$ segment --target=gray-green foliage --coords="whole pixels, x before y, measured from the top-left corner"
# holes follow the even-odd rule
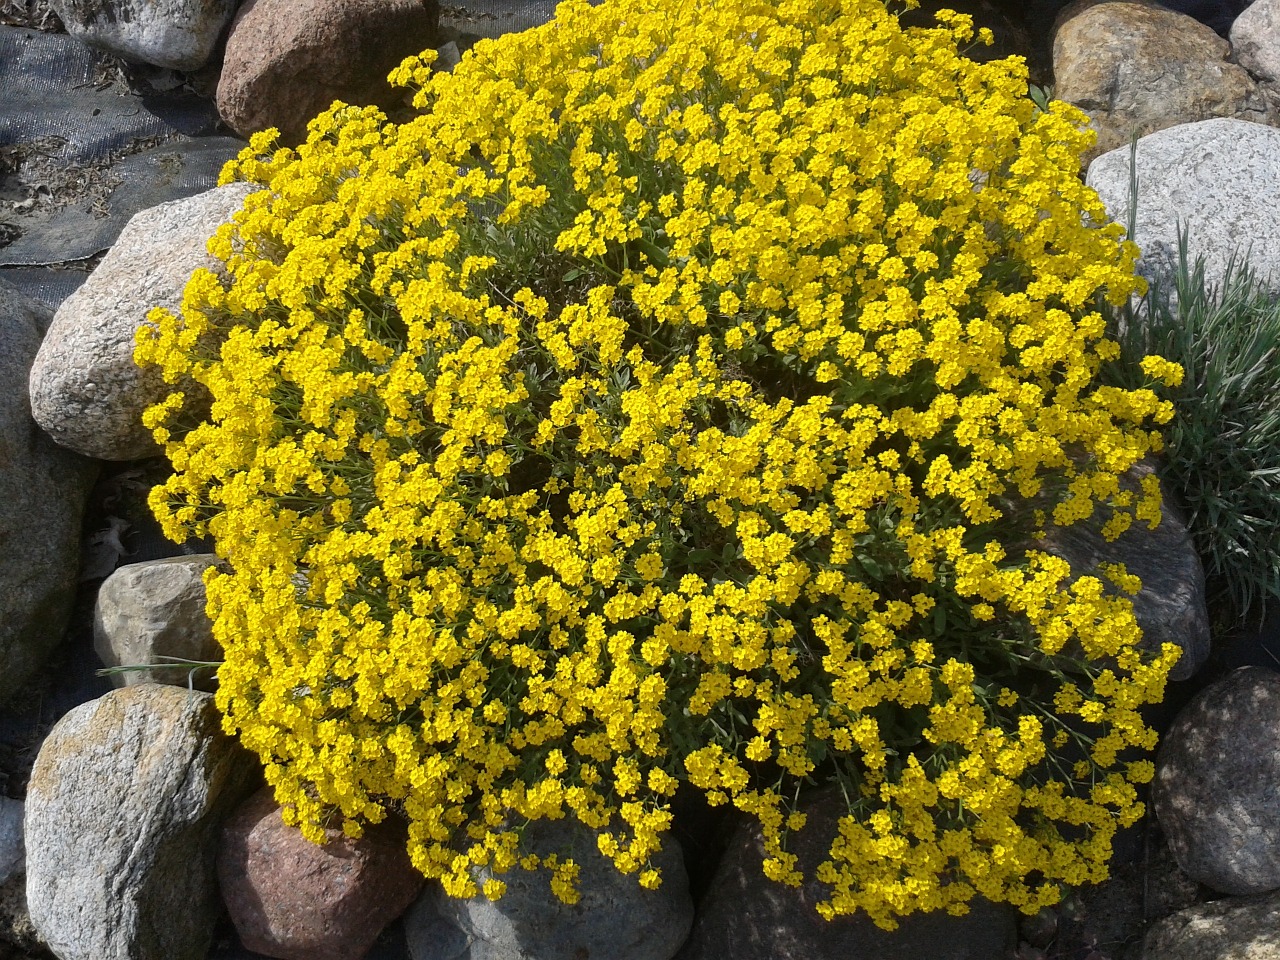
[[[1109,312],[1110,334],[1121,345],[1122,355],[1107,371],[1113,384],[1140,387],[1145,377],[1137,362],[1152,353],[1182,364],[1186,376],[1172,395],[1176,413],[1167,430],[1164,463],[1160,473],[1167,495],[1173,495],[1187,511],[1190,531],[1205,567],[1211,610],[1219,619],[1249,620],[1260,615],[1267,604],[1280,597],[1280,442],[1280,303],[1266,291],[1245,258],[1232,256],[1221,284],[1206,284],[1204,260],[1189,261],[1186,230],[1180,230],[1178,265],[1170,279],[1154,281],[1142,304]]]
[[[1029,89],[1028,94],[1038,112],[1048,112],[1050,102],[1053,98],[1053,84],[1043,86],[1029,85]]]

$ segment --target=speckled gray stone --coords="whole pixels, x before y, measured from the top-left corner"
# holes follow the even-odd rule
[[[223,816],[255,783],[253,761],[222,730],[211,695],[167,685],[146,684],[112,691],[69,712],[57,724],[42,745],[31,774],[26,804],[27,898],[31,921],[60,960],[205,960],[214,926],[221,909],[215,876],[216,835]]]
[[[159,449],[140,419],[143,411],[175,389],[163,382],[158,367],[139,368],[133,361],[135,334],[152,307],[159,306],[177,312],[187,280],[197,267],[216,268],[217,262],[205,251],[208,238],[241,207],[245,197],[261,186],[236,182],[192,197],[156,206],[134,215],[93,274],[59,307],[30,372],[31,415],[59,445],[100,460],[132,460],[158,455]]]
[[[1280,889],[1280,673],[1258,667],[1242,667],[1201,691],[1180,713],[1163,738],[1156,759],[1157,771],[1152,793],[1156,814],[1169,846],[1182,871],[1198,881],[1226,894],[1256,894]]]
[[[1280,930],[1276,921],[1280,914],[1280,895],[1271,894],[1249,897],[1231,898],[1198,904],[1156,921],[1147,932],[1143,945],[1142,960],[1280,960]]]
[[[51,0],[50,4],[72,36],[83,42],[131,61],[147,63],[175,70],[194,71],[207,64],[237,7],[237,0]]]
[[[1179,224],[1187,227],[1190,262],[1202,254],[1205,260],[1207,284],[1220,286],[1230,257],[1234,253],[1238,262],[1251,247],[1250,260],[1261,281],[1273,292],[1280,292],[1280,129],[1236,119],[1212,119],[1173,127],[1145,136],[1137,142],[1136,165],[1139,184],[1135,239],[1143,253],[1138,269],[1147,277],[1169,278],[1177,262]],[[1112,221],[1128,223],[1130,187],[1130,149],[1126,146],[1099,156],[1089,167],[1086,183],[1098,192]]]
[[[165,663],[164,658],[211,662],[222,660],[221,649],[212,635],[212,625],[205,611],[207,597],[202,577],[205,570],[219,561],[215,554],[173,557],[122,566],[109,575],[99,589],[94,618],[95,651],[107,667]],[[211,668],[199,668],[193,675],[191,666],[180,665],[118,672],[110,676],[117,687],[147,682],[160,682],[211,690],[216,676]]]
[[[52,315],[48,309],[0,282],[0,612],[0,704],[29,681],[62,638],[75,602],[82,516],[98,465],[58,446],[33,421],[27,397],[28,374]]]
[[[1233,22],[1230,32],[1230,39],[1233,54],[1238,63],[1257,79],[1265,81],[1280,81],[1280,0],[1254,0]]]
[[[571,960],[581,957],[614,960],[670,960],[685,940],[695,915],[679,844],[670,834],[663,837],[663,850],[653,859],[664,880],[656,891],[640,888],[635,874],[623,875],[596,847],[594,831],[567,817],[559,821],[537,820],[527,827],[528,849],[543,855],[553,852],[571,855],[580,868],[580,901],[572,906],[562,903],[550,889],[548,871],[528,872],[517,867],[501,876],[508,888],[500,900],[492,902],[482,895],[464,900],[447,897],[439,883],[431,883],[405,917],[406,940],[413,960]],[[476,874],[478,883],[492,874],[484,869]]]

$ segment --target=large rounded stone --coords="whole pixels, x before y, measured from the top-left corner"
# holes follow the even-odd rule
[[[1280,914],[1280,895],[1270,894],[1251,897],[1233,898],[1198,904],[1156,921],[1148,930],[1143,945],[1142,960],[1280,960],[1280,938],[1276,937],[1277,919]]]
[[[258,775],[251,759],[221,731],[220,717],[210,695],[165,685],[148,684],[113,691],[66,714],[44,741],[31,774],[26,804],[27,898],[32,922],[60,960],[205,960],[220,909],[214,867],[218,825]]]
[[[308,121],[338,100],[355,105],[393,106],[402,101],[404,92],[390,87],[386,76],[405,58],[434,45],[438,12],[436,0],[249,0],[238,11],[230,29],[216,97],[219,114],[228,125],[243,137],[274,126],[286,143],[295,144],[305,140]]]
[[[1280,0],[1255,0],[1231,25],[1230,38],[1233,53],[1238,63],[1257,79],[1271,82],[1280,81]]]
[[[33,417],[60,445],[101,460],[135,460],[158,454],[158,447],[140,419],[144,410],[170,393],[157,367],[139,368],[133,361],[135,335],[154,305],[178,312],[187,281],[196,268],[214,269],[218,264],[206,251],[207,240],[241,207],[246,196],[262,187],[245,183],[233,183],[195,196],[157,206],[134,215],[93,274],[59,307],[30,372],[30,403]]]
[[[29,681],[62,638],[75,602],[83,512],[98,469],[95,463],[56,445],[33,420],[28,400],[28,375],[52,316],[48,309],[0,282],[0,613],[0,704]]]
[[[1182,655],[1169,674],[1171,679],[1180,681],[1192,677],[1210,657],[1211,639],[1203,568],[1179,506],[1167,496],[1162,498],[1160,522],[1154,531],[1144,522],[1137,522],[1112,542],[1101,535],[1105,519],[1100,510],[1087,520],[1063,527],[1049,525],[1042,540],[1025,545],[1066,559],[1075,573],[1094,573],[1100,564],[1119,563],[1141,580],[1142,587],[1132,599],[1135,617],[1142,630],[1141,648],[1156,657],[1166,642],[1180,647]],[[1142,479],[1156,471],[1156,462],[1148,457],[1131,468],[1120,481],[1123,489],[1137,493]]]
[[[1259,86],[1242,67],[1227,61],[1231,46],[1207,26],[1183,14],[1152,5],[1128,3],[1106,3],[1088,8],[1059,27],[1054,43],[1055,96],[1084,110],[1098,134],[1097,144],[1085,154],[1086,161],[1110,150],[1127,146],[1134,131],[1141,136],[1170,127],[1215,117],[1233,117],[1262,123],[1274,119],[1269,105]]]
[[[1228,262],[1248,254],[1258,279],[1269,291],[1280,292],[1280,129],[1238,119],[1211,119],[1163,130],[1141,138],[1136,145],[1136,175],[1139,182],[1134,239],[1143,252],[1138,267],[1147,278],[1171,278],[1178,261],[1178,229],[1186,228],[1190,263],[1204,258],[1206,284],[1221,289]],[[1098,192],[1112,221],[1126,225],[1129,218],[1131,165],[1128,145],[1098,157],[1089,167],[1086,183]]]
[[[361,840],[352,839],[335,830],[327,831],[324,846],[309,843],[297,828],[285,825],[270,788],[264,788],[246,801],[225,824],[217,859],[223,897],[240,938],[247,949],[283,960],[361,960],[383,929],[412,903],[425,880],[411,865],[405,847],[406,831],[389,820],[367,829]]]
[[[866,915],[842,916],[827,922],[816,912],[815,905],[829,896],[829,888],[813,878],[795,889],[767,879],[761,871],[765,853],[760,827],[753,819],[743,818],[721,861],[708,895],[700,905],[692,934],[675,960],[813,960],[817,958],[848,958],[854,960],[989,960],[1006,956],[1017,940],[1017,912],[1011,907],[975,899],[967,915],[958,917],[942,912],[908,915],[892,933],[876,927]],[[801,800],[801,808],[809,817],[805,827],[789,839],[787,849],[798,857],[797,868],[811,879],[820,863],[826,860],[841,816],[847,814],[847,803],[837,789],[824,788]]]
[[[1180,713],[1165,736],[1158,752],[1153,798],[1158,819],[1180,868],[1189,876],[1226,894],[1262,893],[1280,888],[1280,674],[1260,667],[1242,667],[1202,691]]]
[[[51,5],[71,35],[85,43],[132,61],[147,63],[176,70],[193,71],[203,67],[209,60],[223,31],[235,12],[236,0],[49,0]]]
[[[99,589],[94,620],[95,650],[107,667],[155,664],[152,668],[124,670],[111,675],[116,687],[154,681],[211,690],[217,674],[207,667],[193,671],[190,665],[162,666],[167,657],[200,662],[220,662],[223,652],[213,636],[211,623],[206,613],[206,595],[202,574],[219,561],[215,554],[191,556],[173,557],[122,566],[109,575]]]
[[[688,935],[694,912],[679,843],[668,835],[654,861],[663,881],[655,891],[640,888],[636,874],[624,875],[598,849],[594,830],[568,817],[558,820],[538,820],[527,825],[524,848],[541,855],[571,856],[579,868],[580,902],[567,906],[552,892],[547,870],[526,871],[517,867],[502,875],[507,891],[494,902],[482,895],[464,900],[447,897],[438,883],[431,885],[405,919],[405,929],[412,960],[550,960],[556,958],[598,957],[613,960],[670,960]],[[487,868],[475,871],[478,884],[493,875]]]

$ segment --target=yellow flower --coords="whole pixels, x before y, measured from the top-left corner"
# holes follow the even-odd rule
[[[904,30],[880,0],[715,3],[710,0],[567,0],[552,24],[477,45],[452,72],[432,71],[432,51],[405,61],[391,79],[413,89],[414,115],[394,123],[378,110],[338,104],[313,120],[307,143],[285,150],[260,133],[222,175],[261,185],[209,244],[221,267],[193,274],[179,310],[149,312],[134,355],[174,389],[143,416],[175,469],[149,499],[167,536],[211,535],[224,562],[205,577],[215,636],[225,651],[216,700],[227,730],[258,755],[290,821],[317,842],[330,821],[353,833],[395,808],[407,815],[410,860],[452,896],[502,895],[483,870],[548,868],[555,894],[574,903],[579,870],[570,858],[525,852],[512,822],[570,816],[599,834],[599,850],[648,889],[662,881],[652,863],[681,781],[760,823],[765,875],[788,885],[809,881],[783,840],[806,819],[789,805],[804,780],[823,775],[850,803],[818,875],[831,891],[823,917],[863,912],[885,928],[917,910],[961,910],[976,895],[1032,911],[1053,902],[1061,886],[1102,878],[1114,828],[1141,814],[1133,785],[1151,779],[1146,761],[1117,758],[1155,745],[1139,708],[1160,698],[1177,650],[1146,652],[1128,595],[1140,585],[1120,567],[1081,569],[1025,546],[1049,527],[1101,516],[1107,538],[1161,517],[1158,478],[1126,494],[1119,478],[1158,445],[1172,408],[1152,389],[1124,391],[1099,382],[1102,363],[1116,356],[1095,300],[1122,302],[1141,288],[1134,257],[1078,175],[1085,116],[1063,104],[1035,111],[1018,60],[977,63],[959,52],[975,36],[970,18],[943,10],[935,30]],[[1047,753],[1065,746],[1070,714],[1091,724],[1092,750],[1063,783]],[[1150,380],[1176,387],[1181,368],[1153,356],[1141,364]]]

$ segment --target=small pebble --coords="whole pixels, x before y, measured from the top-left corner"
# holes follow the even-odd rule
[[[1056,912],[1049,908],[1041,909],[1035,916],[1024,916],[1020,918],[1019,929],[1022,938],[1030,945],[1034,947],[1045,948],[1051,944],[1057,934],[1058,924],[1058,918]]]

